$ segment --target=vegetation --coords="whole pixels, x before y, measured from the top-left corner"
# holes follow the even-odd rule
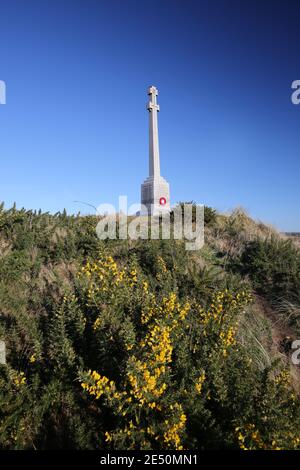
[[[269,239],[257,240],[249,242],[246,246],[239,260],[238,270],[245,274],[249,275],[255,288],[270,299],[277,298],[284,298],[288,300],[294,300],[300,290],[300,252],[293,244],[292,240],[283,240],[273,237]]]
[[[97,217],[68,216],[65,212],[53,215],[0,207],[0,338],[6,342],[8,364],[0,366],[0,449],[40,449],[63,448],[90,449],[300,449],[300,416],[298,371],[287,354],[283,354],[276,338],[280,332],[277,327],[286,318],[290,332],[297,337],[299,302],[299,250],[263,224],[256,224],[239,209],[229,216],[221,216],[211,209],[206,209],[206,243],[199,252],[186,252],[182,241],[167,240],[139,241],[121,240],[99,241],[96,234]],[[291,323],[291,305],[294,313]]]

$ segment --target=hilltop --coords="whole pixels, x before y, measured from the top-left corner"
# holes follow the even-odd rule
[[[96,234],[97,216],[71,216],[63,212],[54,215],[14,208],[7,210],[0,207],[0,339],[6,342],[7,364],[0,367],[0,449],[82,448],[87,449],[184,449],[214,448],[281,449],[300,448],[299,367],[291,362],[292,342],[300,335],[300,254],[297,243],[260,222],[256,222],[239,209],[225,217],[206,207],[205,245],[200,251],[186,252],[183,241],[161,240],[147,241],[117,240],[99,241]]]

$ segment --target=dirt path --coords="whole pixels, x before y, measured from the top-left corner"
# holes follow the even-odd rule
[[[273,348],[275,355],[281,356],[290,368],[290,370],[295,388],[299,393],[300,389],[300,366],[294,365],[291,360],[291,356],[293,351],[291,347],[292,342],[297,339],[300,339],[294,330],[283,320],[278,312],[272,308],[266,299],[255,293],[255,302],[257,305],[261,314],[268,318],[271,323],[272,339]]]

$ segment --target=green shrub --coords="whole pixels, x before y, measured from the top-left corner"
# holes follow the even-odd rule
[[[298,255],[290,245],[285,245],[284,256],[276,245],[247,245],[241,258],[233,266],[237,273],[225,271],[210,246],[196,253],[186,253],[183,242],[163,240],[129,242],[121,240],[99,242],[95,233],[96,217],[68,216],[65,212],[53,215],[13,209],[6,211],[0,205],[0,334],[7,346],[7,365],[0,365],[0,449],[140,449],[178,449],[245,448],[249,449],[300,448],[299,425],[299,401],[292,386],[291,377],[283,362],[273,362],[271,354],[266,361],[264,351],[258,344],[269,350],[274,347],[268,323],[258,320],[251,304],[249,284],[243,276],[250,276],[255,288],[267,296],[292,294],[299,286]]]
[[[244,275],[249,275],[256,290],[271,299],[293,299],[300,290],[300,253],[290,240],[283,240],[274,238],[263,240],[258,240],[247,243],[243,252],[240,258],[233,266]]]
[[[213,226],[216,222],[217,218],[217,214],[216,210],[208,206],[204,206],[204,224],[206,225]],[[196,209],[197,205],[194,201],[191,201],[187,202],[179,202],[175,208],[176,211],[176,207],[180,207],[183,213],[184,204],[187,204],[192,205],[192,222],[196,222]],[[175,220],[174,219],[174,211],[171,211],[171,221]]]

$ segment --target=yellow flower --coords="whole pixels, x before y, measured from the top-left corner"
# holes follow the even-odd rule
[[[26,384],[26,378],[24,372],[20,372],[20,373],[15,372],[13,381],[16,386],[19,387]]]
[[[116,392],[116,389],[114,381],[109,381],[108,377],[102,376],[97,372],[95,371],[92,372],[90,370],[87,374],[87,378],[91,381],[91,383],[81,382],[81,387],[85,390],[91,395],[95,396],[96,399],[99,399],[103,394],[109,399],[113,399]]]
[[[110,442],[112,441],[112,437],[110,433],[109,432],[105,432],[105,440],[106,442]]]
[[[98,329],[101,324],[101,319],[98,317],[95,321],[93,325],[93,329],[96,330]]]
[[[143,283],[143,290],[146,292],[148,292],[148,284],[145,280]]]
[[[200,395],[202,388],[202,386],[205,380],[205,372],[203,371],[197,380],[195,386],[196,390]]]
[[[36,360],[36,358],[35,354],[32,354],[29,359],[30,364],[31,363],[34,363]]]
[[[147,405],[152,409],[156,407],[156,403],[154,402],[152,402]]]

